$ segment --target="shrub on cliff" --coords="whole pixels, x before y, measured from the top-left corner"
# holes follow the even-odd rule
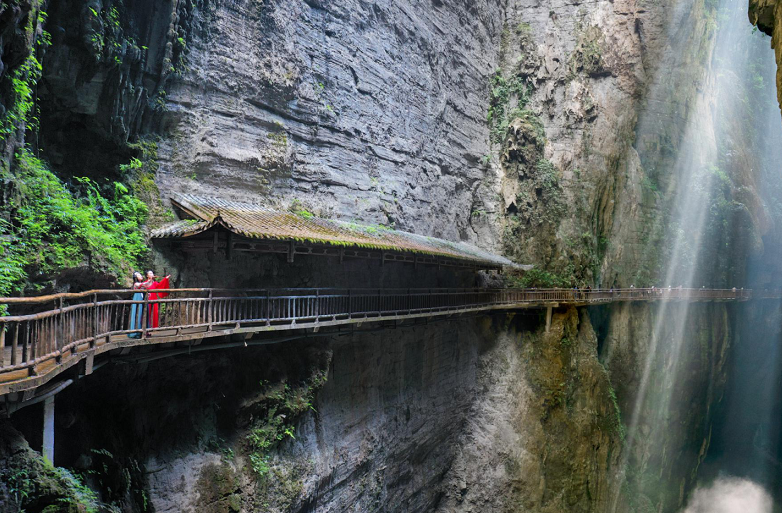
[[[0,174],[6,199],[4,207],[6,217],[0,218],[0,290],[0,296],[21,292],[25,288],[50,280],[65,269],[87,266],[91,271],[107,274],[115,278],[128,274],[146,254],[147,248],[141,227],[147,216],[147,206],[130,194],[125,186],[117,182],[109,185],[109,191],[102,194],[97,183],[87,178],[76,178],[76,184],[70,188],[48,169],[42,161],[25,149],[16,154],[14,172],[3,170]]]

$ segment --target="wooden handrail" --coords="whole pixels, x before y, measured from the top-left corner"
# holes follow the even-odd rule
[[[580,293],[586,293],[590,294],[611,292],[616,293],[634,293],[639,294],[649,291],[679,291],[702,291],[709,294],[718,293],[717,298],[732,292],[751,292],[751,289],[730,289],[674,288],[621,288],[588,290],[584,289],[558,288],[549,289],[543,288],[509,289],[485,289],[476,287],[464,289],[441,288],[423,289],[411,289],[423,291],[441,293],[457,293],[471,291],[500,290],[518,290],[536,292],[571,292],[576,290]],[[0,297],[0,304],[37,304],[51,302],[62,299],[78,299],[87,297],[91,295],[105,295],[132,294],[140,291],[134,289],[95,289],[77,293],[60,293],[42,296],[18,297]],[[319,288],[268,288],[246,289],[220,288],[187,288],[153,289],[157,292],[168,293],[235,292],[241,293],[274,291],[303,292],[319,290],[324,291],[347,291],[349,288],[331,287],[321,287]],[[392,289],[376,288],[351,288],[352,292],[374,292],[405,291],[410,290],[405,288]],[[765,291],[759,296],[763,298],[782,297],[782,289],[773,291]]]

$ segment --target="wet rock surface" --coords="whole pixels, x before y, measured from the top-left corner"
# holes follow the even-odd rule
[[[748,8],[749,21],[759,29],[772,37],[771,44],[775,51],[777,66],[777,73],[776,78],[778,97],[780,108],[782,108],[782,45],[779,40],[782,35],[782,2],[775,0],[750,0]]]
[[[621,422],[611,396],[607,372],[597,360],[597,340],[587,316],[571,309],[555,313],[549,333],[537,315],[495,316],[306,341],[292,341],[263,348],[244,348],[142,363],[116,364],[97,371],[90,382],[81,381],[58,396],[58,458],[98,482],[113,483],[114,497],[104,493],[100,498],[131,511],[141,511],[144,500],[157,512],[304,511],[476,511],[603,511],[617,489],[614,473],[621,445]],[[262,476],[255,471],[248,441],[274,394],[298,387],[315,368],[327,372],[310,407],[294,420],[292,436],[285,435],[269,454],[268,469]]]
[[[610,321],[601,344],[600,358],[610,373],[616,392],[616,400],[624,422],[628,429],[628,438],[623,445],[623,455],[626,465],[628,489],[633,491],[624,504],[631,511],[644,511],[647,504],[660,511],[678,511],[684,507],[688,492],[694,487],[698,469],[708,451],[715,422],[715,407],[724,395],[728,373],[728,357],[734,311],[722,305],[693,305],[684,310],[657,305],[628,305],[609,306]]]
[[[255,0],[128,2],[70,0],[51,4],[47,29],[52,35],[40,83],[40,152],[62,176],[114,177],[117,166],[133,156],[144,157],[146,177],[140,195],[154,207],[171,192],[193,192],[286,207],[295,202],[312,213],[390,225],[424,234],[471,241],[564,276],[568,285],[600,276],[604,286],[639,284],[653,276],[672,176],[668,173],[708,52],[700,48],[709,20],[706,3],[614,1],[533,3],[520,0],[388,3]],[[688,411],[677,411],[670,421],[685,433],[653,439],[649,411],[640,417],[640,438],[631,455],[642,470],[665,479],[635,483],[644,494],[622,495],[618,482],[623,428],[634,408],[633,393],[644,370],[652,312],[617,308],[605,326],[614,354],[599,353],[610,374],[597,361],[599,343],[584,311],[557,311],[550,333],[541,331],[541,319],[462,321],[348,337],[292,352],[277,349],[237,358],[234,350],[213,358],[188,358],[175,372],[164,362],[104,370],[63,395],[64,439],[83,443],[57,448],[68,465],[86,471],[107,465],[115,494],[100,498],[140,512],[146,499],[158,511],[382,511],[604,511],[613,500],[626,511],[672,511],[681,504],[708,444],[709,408],[720,392],[703,381],[709,375],[721,387],[726,312],[717,308],[696,314],[687,336],[694,341],[680,363],[703,372],[685,372]],[[273,258],[240,257],[227,272],[221,255],[188,262],[158,254],[162,268],[169,261],[184,285],[344,286],[343,278],[381,286],[410,286],[399,276],[384,276],[368,265],[341,269],[322,279],[331,263],[285,265]],[[329,372],[309,411],[297,416],[295,439],[285,435],[271,452],[265,481],[257,479],[245,440],[249,430],[275,400],[260,382],[299,384],[314,361]],[[9,74],[25,59],[31,33],[22,30],[35,2],[18,1],[0,6],[1,81],[9,88]],[[404,276],[413,283],[473,285],[421,269]],[[758,7],[761,28],[771,31],[770,3]],[[649,460],[657,442],[674,455],[662,462]],[[673,355],[664,351],[652,370],[672,365]],[[2,146],[7,161],[24,137]],[[655,393],[671,394],[665,383],[652,382]]]

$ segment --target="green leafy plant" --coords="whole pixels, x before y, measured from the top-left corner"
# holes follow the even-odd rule
[[[513,286],[524,287],[553,288],[568,288],[573,286],[574,282],[573,272],[556,273],[551,271],[534,268],[525,272],[521,278],[513,280]]]
[[[37,119],[29,117],[34,110],[35,99],[34,88],[41,75],[42,66],[33,53],[13,73],[11,78],[14,100],[10,108],[7,112],[0,126],[0,142],[17,131],[18,127],[35,129],[37,125]],[[31,126],[26,126],[29,121]]]
[[[509,111],[511,100],[515,99],[515,109],[524,110],[529,100],[529,90],[523,78],[517,76],[508,80],[503,75],[502,70],[498,69],[490,76],[490,85],[489,106],[487,117],[491,132],[490,139],[492,143],[501,143],[506,133],[509,122],[513,119],[515,110]]]
[[[271,469],[270,451],[283,440],[295,438],[295,429],[294,422],[298,416],[310,410],[315,411],[312,402],[316,391],[322,387],[326,380],[326,371],[316,370],[306,381],[292,387],[286,383],[278,384],[273,387],[261,381],[261,385],[265,390],[265,398],[262,411],[258,413],[246,438],[249,455],[250,465],[254,473],[260,478],[265,478],[269,473]]]
[[[109,183],[102,187],[88,178],[77,178],[70,189],[50,171],[44,163],[24,148],[15,155],[16,173],[4,172],[0,178],[12,185],[13,194],[10,201],[13,223],[0,221],[0,264],[6,271],[0,275],[0,294],[5,295],[21,291],[29,282],[29,276],[51,276],[67,268],[87,265],[94,270],[118,276],[127,274],[147,254],[148,248],[141,228],[147,217],[147,206],[132,195],[124,184],[117,182]]]

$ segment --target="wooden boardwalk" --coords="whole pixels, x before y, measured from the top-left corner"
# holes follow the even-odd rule
[[[31,298],[0,298],[0,304],[7,304],[11,312],[32,311],[36,313],[0,317],[0,396],[15,392],[31,398],[36,389],[69,368],[82,364],[79,373],[91,374],[96,356],[133,347],[180,343],[197,343],[208,338],[276,331],[306,329],[318,330],[323,327],[457,315],[498,310],[556,307],[562,305],[598,305],[618,302],[657,301],[746,301],[752,297],[751,291],[740,289],[632,289],[605,290],[545,289],[287,289],[237,290],[207,289],[171,289],[165,299],[155,299],[145,295],[139,302],[132,299],[134,290],[105,290]],[[155,304],[159,313],[159,328],[148,327],[147,317]],[[142,313],[136,330],[131,329],[130,317],[133,306]]]

